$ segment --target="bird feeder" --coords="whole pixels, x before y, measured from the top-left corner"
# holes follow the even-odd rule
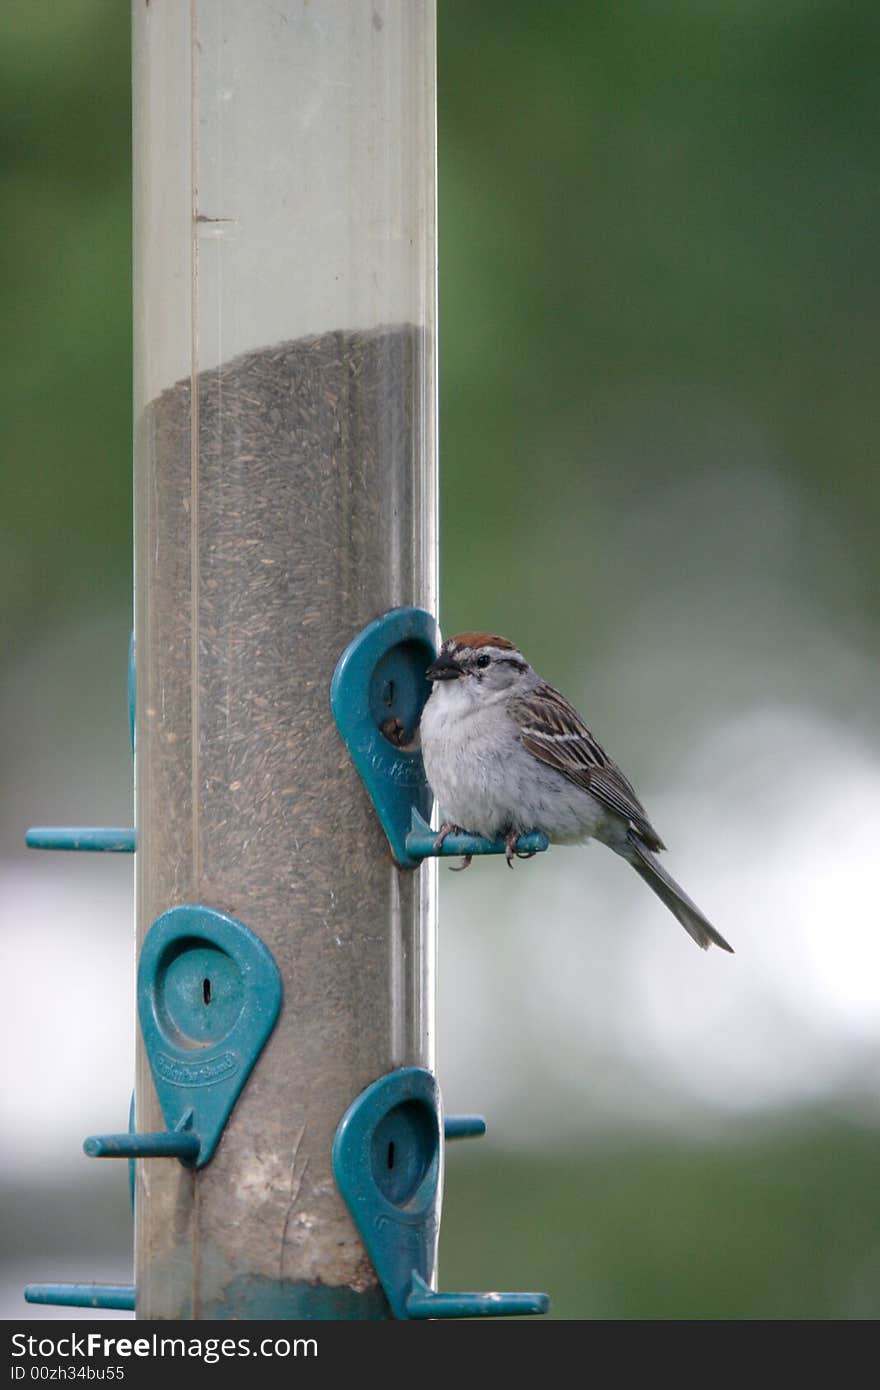
[[[136,852],[137,1042],[135,1098],[129,1130],[89,1137],[85,1151],[134,1163],[135,1274],[133,1287],[41,1286],[32,1299],[132,1308],[141,1319],[414,1318],[544,1310],[543,1295],[438,1295],[435,1270],[445,1139],[483,1132],[480,1117],[444,1117],[434,1070],[435,888],[431,803],[414,738],[437,636],[435,0],[283,0],[269,7],[238,0],[194,0],[190,5],[134,4],[135,637],[131,675],[136,797],[134,828],[33,830],[37,846]]]

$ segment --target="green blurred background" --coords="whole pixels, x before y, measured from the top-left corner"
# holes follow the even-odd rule
[[[880,1216],[876,1194],[880,972],[872,878],[880,791],[876,709],[878,337],[880,10],[870,2],[440,0],[441,616],[445,632],[481,626],[513,635],[541,670],[570,693],[635,780],[676,855],[673,867],[738,948],[735,964],[703,957],[602,855],[559,852],[502,878],[487,865],[442,882],[440,1076],[451,1108],[489,1110],[490,1138],[450,1153],[440,1255],[443,1287],[547,1288],[557,1318],[874,1318],[880,1310]],[[130,1237],[124,1178],[78,1158],[79,1135],[125,1122],[130,1030],[130,865],[31,864],[21,850],[23,826],[37,822],[128,823],[130,795],[123,668],[131,605],[130,166],[129,8],[123,0],[6,0],[0,19],[4,439],[1,518],[3,970],[13,997],[33,974],[62,981],[75,1044],[44,1043],[34,1007],[6,1009],[1,1190],[6,1217],[1,1315],[22,1316],[17,1290],[28,1278],[126,1278]],[[89,929],[90,960],[76,947],[80,927]]]

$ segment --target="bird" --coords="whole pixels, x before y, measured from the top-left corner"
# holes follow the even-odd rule
[[[596,838],[626,860],[647,883],[693,939],[704,951],[712,944],[731,954],[733,949],[655,856],[666,848],[629,780],[602,748],[568,699],[535,671],[514,643],[498,634],[468,630],[446,639],[424,675],[432,687],[421,714],[419,732],[425,775],[443,816],[433,847],[438,852],[448,834],[465,832],[492,839],[504,837],[506,861],[512,867],[520,834],[542,831],[552,843],[577,844]],[[460,867],[471,864],[469,854]]]

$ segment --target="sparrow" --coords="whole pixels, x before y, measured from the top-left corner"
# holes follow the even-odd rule
[[[420,739],[426,777],[444,816],[434,847],[439,850],[446,835],[463,831],[492,839],[504,836],[506,859],[511,868],[520,834],[542,830],[552,843],[573,844],[598,839],[630,863],[703,950],[713,944],[728,952],[733,949],[655,857],[664,845],[628,779],[599,744],[568,699],[540,677],[514,643],[499,635],[483,632],[463,632],[446,640],[425,675],[433,687],[420,717]]]

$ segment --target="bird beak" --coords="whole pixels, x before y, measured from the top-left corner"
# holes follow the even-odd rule
[[[449,655],[441,652],[437,659],[426,670],[426,679],[430,681],[444,681],[458,678],[464,674],[463,668]]]

